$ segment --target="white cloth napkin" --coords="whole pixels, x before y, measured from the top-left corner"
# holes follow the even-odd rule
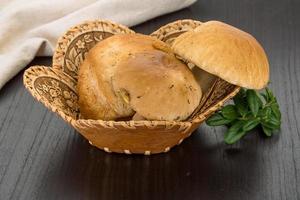
[[[36,56],[52,56],[58,37],[62,35],[69,27],[86,20],[93,19],[108,19],[129,26],[135,25],[157,16],[178,10],[188,6],[197,0],[0,0],[0,88],[23,68]]]

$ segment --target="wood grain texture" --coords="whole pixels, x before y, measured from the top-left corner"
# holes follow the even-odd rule
[[[228,146],[223,143],[223,128],[211,128],[203,125],[188,139],[168,153],[149,157],[145,156],[130,156],[104,153],[93,147],[62,120],[34,100],[22,85],[22,72],[7,84],[0,92],[0,199],[131,199],[238,199],[295,200],[300,199],[300,87],[300,1],[296,0],[281,1],[277,0],[229,0],[225,1],[217,0],[201,0],[189,8],[155,19],[133,28],[138,32],[149,33],[162,25],[177,19],[191,18],[203,21],[211,19],[221,20],[245,30],[254,35],[263,45],[269,57],[271,69],[271,87],[276,95],[281,106],[283,121],[282,127],[279,134],[269,139],[263,137],[259,129],[254,131],[240,142],[232,146]],[[30,64],[51,65],[51,58],[37,58]]]

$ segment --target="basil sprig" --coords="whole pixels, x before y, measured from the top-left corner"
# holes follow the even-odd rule
[[[224,136],[224,139],[227,144],[232,144],[238,141],[244,136],[251,130],[258,126],[261,126],[263,131],[266,136],[270,137],[275,131],[280,129],[281,121],[281,114],[277,100],[269,88],[266,88],[264,92],[258,93],[257,91],[248,89],[241,89],[240,91],[233,99],[234,104],[225,106],[220,110],[214,114],[206,121],[207,125],[211,126],[215,126],[226,125],[228,129]]]

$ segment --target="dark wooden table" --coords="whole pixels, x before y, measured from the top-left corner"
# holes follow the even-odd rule
[[[258,199],[274,200],[279,199],[300,200],[300,92],[300,0],[202,0],[187,9],[157,18],[133,28],[141,33],[149,33],[162,25],[177,19],[190,18],[206,21],[212,19],[221,20],[241,28],[255,36],[263,45],[269,57],[271,68],[271,87],[278,97],[283,116],[282,128],[279,134],[269,139],[263,137],[260,130],[255,130],[240,142],[229,147],[223,143],[224,128],[211,128],[203,125],[188,139],[179,146],[173,149],[169,153],[151,156],[131,156],[105,153],[93,147],[71,127],[32,98],[22,85],[22,71],[0,91],[0,199],[42,199],[139,199],[219,199],[224,200],[247,199],[251,200]],[[31,64],[51,65],[51,58],[36,58]]]

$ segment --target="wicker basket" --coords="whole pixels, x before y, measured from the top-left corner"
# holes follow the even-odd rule
[[[80,113],[78,105],[78,98],[76,90],[78,68],[83,60],[87,52],[98,42],[114,34],[131,33],[135,32],[126,27],[112,22],[100,20],[96,20],[83,23],[69,29],[59,40],[53,58],[53,67],[37,66],[33,66],[26,70],[24,74],[24,85],[35,98],[70,124],[89,141],[91,145],[95,146],[107,152],[113,152],[131,154],[143,154],[147,155],[169,151],[174,146],[179,144],[193,132],[205,119],[222,106],[225,101],[231,98],[239,91],[239,87],[230,84],[220,79],[217,80],[209,92],[204,95],[196,112],[188,120],[180,122],[170,121],[111,121],[80,119]],[[175,37],[186,31],[201,25],[201,22],[190,20],[179,20],[162,27],[150,35],[168,43],[172,43]]]

